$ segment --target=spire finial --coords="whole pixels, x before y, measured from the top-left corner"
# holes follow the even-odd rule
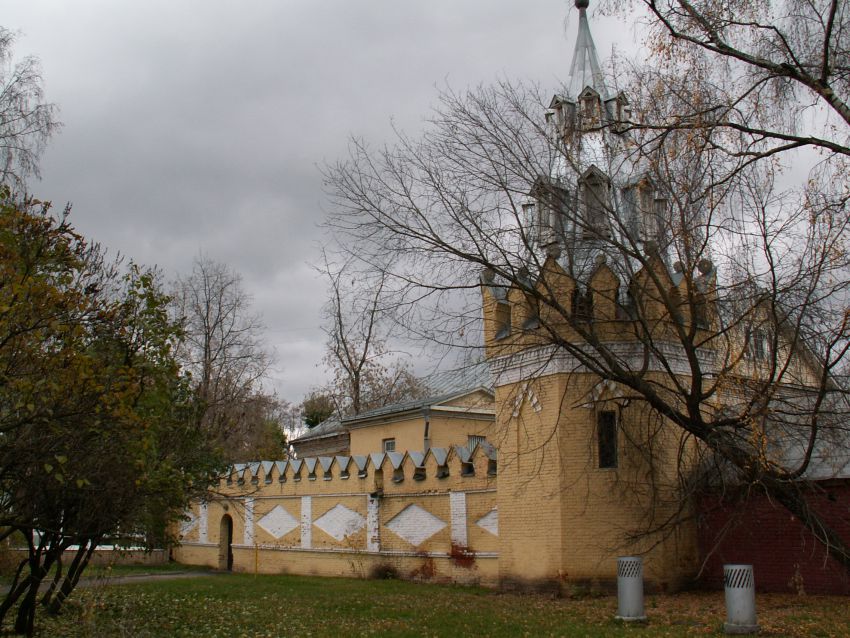
[[[589,5],[589,0],[575,0],[575,4],[576,8],[581,9],[587,9]]]

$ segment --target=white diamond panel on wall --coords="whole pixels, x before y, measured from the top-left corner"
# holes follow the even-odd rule
[[[484,516],[476,522],[477,525],[495,536],[498,536],[498,510],[494,508]]]
[[[342,505],[338,504],[313,522],[314,525],[338,541],[341,541],[347,537],[354,534],[364,527],[365,523],[365,518],[358,513]]]
[[[256,523],[276,539],[281,538],[299,526],[299,523],[289,512],[279,505],[277,505]]]
[[[191,532],[194,528],[198,522],[198,518],[190,511],[185,513],[189,518],[181,523],[180,532],[181,536],[185,536]]]
[[[446,527],[446,523],[417,505],[411,504],[386,523],[385,527],[412,545],[417,546]]]

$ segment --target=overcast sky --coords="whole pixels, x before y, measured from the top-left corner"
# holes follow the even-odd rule
[[[268,341],[278,354],[272,381],[282,397],[297,403],[308,389],[324,381],[320,308],[324,300],[324,284],[310,268],[320,246],[323,199],[318,164],[342,157],[351,134],[379,145],[390,138],[392,122],[414,134],[436,99],[438,85],[458,89],[503,78],[536,80],[555,91],[568,74],[578,17],[571,0],[240,0],[146,0],[4,0],[2,26],[20,32],[15,54],[40,57],[47,100],[60,106],[63,128],[50,144],[42,162],[42,182],[30,185],[35,195],[58,204],[73,203],[72,223],[85,235],[141,263],[160,266],[169,279],[189,270],[199,252],[240,272],[268,329]],[[637,36],[631,25],[591,15],[591,28],[602,59],[608,58],[612,47],[632,48]]]

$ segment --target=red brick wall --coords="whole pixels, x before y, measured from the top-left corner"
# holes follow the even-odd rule
[[[850,594],[850,578],[846,570],[827,555],[822,545],[785,509],[762,494],[750,494],[746,501],[735,504],[724,503],[716,496],[706,496],[701,501],[700,549],[703,558],[707,557],[701,580],[708,587],[722,587],[723,565],[727,563],[753,564],[756,587],[758,591],[793,592],[800,583],[806,593]],[[824,484],[810,494],[809,503],[846,542],[850,543],[850,480],[838,483]],[[727,526],[725,533],[720,532]]]

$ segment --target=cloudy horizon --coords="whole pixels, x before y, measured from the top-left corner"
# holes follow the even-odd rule
[[[362,137],[375,146],[391,140],[393,125],[415,135],[445,85],[457,90],[503,78],[532,81],[556,91],[568,74],[578,15],[569,0],[542,0],[530,11],[527,4],[500,0],[416,2],[316,0],[242,3],[192,0],[178,3],[106,1],[9,0],[2,25],[20,34],[15,45],[15,59],[31,54],[41,60],[46,101],[58,104],[63,128],[50,142],[41,164],[42,180],[30,183],[33,194],[58,206],[73,204],[72,223],[85,236],[140,263],[159,266],[168,280],[188,272],[199,253],[239,271],[267,328],[267,340],[278,356],[270,379],[281,398],[298,403],[309,389],[327,380],[321,365],[325,339],[319,327],[326,286],[309,264],[319,259],[323,198],[319,165],[344,157],[350,136]],[[609,58],[612,48],[635,48],[636,29],[615,19],[591,15],[591,27],[601,58]]]

